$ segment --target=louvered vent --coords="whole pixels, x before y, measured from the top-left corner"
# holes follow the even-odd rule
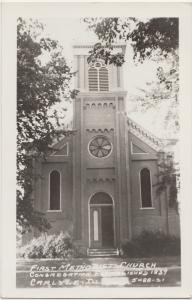
[[[92,91],[98,91],[98,70],[96,68],[92,67],[89,70],[88,74],[89,80],[89,90]]]
[[[109,89],[108,70],[102,63],[98,62],[95,63],[95,64],[90,67],[88,71],[89,89],[91,91],[108,91]]]
[[[100,91],[107,91],[109,90],[108,75],[108,71],[106,67],[101,67],[99,70],[99,81]]]

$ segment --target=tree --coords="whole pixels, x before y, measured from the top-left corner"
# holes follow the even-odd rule
[[[137,108],[142,112],[152,111],[150,110],[154,108],[159,111],[164,120],[164,130],[167,137],[169,136],[176,137],[179,131],[179,116],[178,111],[179,109],[178,104],[179,82],[179,61],[177,55],[168,54],[166,58],[166,62],[159,63],[159,65],[157,68],[157,75],[152,82],[146,82],[146,86],[142,89],[138,89],[140,93],[131,96],[132,102],[136,103]]]
[[[141,62],[147,58],[153,58],[159,55],[166,57],[170,53],[174,53],[178,48],[179,43],[178,24],[178,18],[157,18],[147,19],[144,21],[134,18],[85,18],[84,21],[88,24],[88,28],[94,31],[100,42],[96,44],[91,52],[90,59],[94,59],[94,57],[102,56],[107,63],[121,65],[124,61],[122,54],[118,53],[113,54],[112,52],[114,44],[119,41],[130,42],[133,47],[134,53],[134,58]]]
[[[165,125],[167,126],[171,125],[173,128],[173,132],[178,132],[179,127],[178,108],[179,74],[179,59],[178,55],[179,37],[179,18],[153,18],[144,20],[133,18],[85,18],[84,21],[88,24],[88,28],[94,31],[100,41],[94,45],[94,46],[87,61],[93,61],[99,58],[104,60],[106,64],[112,64],[120,66],[125,62],[124,53],[113,53],[113,45],[118,42],[129,42],[132,46],[134,55],[133,56],[134,61],[142,63],[148,59],[155,60],[158,64],[156,79],[152,82],[147,83],[146,89],[142,89],[142,95],[135,95],[133,98],[141,105],[141,109],[147,109],[152,106],[154,107],[166,101],[168,104],[167,114],[165,117]]]
[[[40,158],[43,159],[50,150],[50,146],[55,138],[71,133],[65,129],[62,119],[55,107],[57,105],[67,99],[74,98],[76,91],[70,89],[70,82],[73,75],[62,54],[62,48],[57,41],[47,38],[42,37],[44,26],[37,21],[31,20],[27,22],[23,19],[19,17],[17,25],[17,187],[17,223],[21,226],[23,231],[30,230],[31,226],[35,226],[41,231],[50,227],[43,214],[34,209],[32,192],[33,190],[33,181],[37,179],[33,175],[33,163]]]
[[[160,196],[163,192],[165,196],[166,210],[167,235],[168,234],[169,236],[169,210],[170,208],[176,210],[179,215],[179,210],[178,193],[180,189],[180,182],[179,184],[180,176],[180,172],[178,166],[178,164],[174,162],[174,159],[172,153],[167,153],[165,156],[165,153],[159,153],[159,161],[158,165],[159,169],[159,173],[157,174],[157,178],[158,180],[156,184],[153,185],[156,186],[156,192],[157,196]]]

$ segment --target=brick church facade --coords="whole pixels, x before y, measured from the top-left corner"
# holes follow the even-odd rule
[[[36,183],[35,192],[35,205],[38,210],[44,212],[51,225],[50,233],[58,233],[62,231],[71,233],[75,242],[79,245],[88,248],[118,248],[123,243],[140,234],[143,230],[152,231],[161,231],[175,235],[179,235],[179,218],[175,210],[169,208],[165,192],[158,196],[156,192],[159,168],[159,161],[164,155],[162,141],[157,138],[137,124],[127,116],[125,110],[126,92],[123,87],[123,76],[122,67],[107,66],[101,61],[87,65],[87,56],[91,46],[74,46],[74,58],[77,70],[76,81],[76,88],[80,91],[74,102],[73,127],[75,134],[64,138],[54,146],[54,151],[47,157],[46,161],[39,162],[35,169],[37,174],[42,174]],[[125,46],[116,46],[116,51],[125,51]]]

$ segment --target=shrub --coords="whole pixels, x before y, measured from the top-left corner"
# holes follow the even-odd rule
[[[16,245],[17,247],[21,247],[22,243],[22,226],[19,225],[17,221],[16,226]]]
[[[87,247],[81,246],[76,246],[74,249],[74,257],[77,258],[83,258],[87,257]]]
[[[176,255],[180,255],[180,239],[174,236],[167,235],[159,231],[155,232],[143,231],[140,235],[128,242],[127,242],[123,245],[122,246],[122,250],[123,256],[134,257],[141,257],[162,256],[168,255],[172,256]]]
[[[26,245],[20,248],[18,252],[18,256],[21,258],[65,258],[73,256],[75,251],[72,242],[72,240],[69,234],[61,232],[59,235],[54,235],[56,234],[51,235],[43,234],[36,238],[34,238]]]

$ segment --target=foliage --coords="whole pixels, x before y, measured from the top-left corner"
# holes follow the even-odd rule
[[[165,234],[159,231],[157,232],[143,231],[140,235],[134,238],[130,241],[121,246],[123,247],[122,248],[123,256],[132,257],[144,257],[161,256],[165,256],[165,255],[169,256],[180,255],[180,239],[176,237],[168,235]]]
[[[158,66],[157,71],[156,78],[151,82],[146,82],[146,88],[139,89],[139,94],[133,96],[132,98],[137,105],[140,110],[145,113],[148,109],[155,108],[162,109],[166,104],[166,108],[163,113],[165,120],[164,126],[166,130],[171,131],[174,135],[178,133],[179,129],[178,99],[179,87],[179,60],[177,52],[175,50],[174,55],[172,53],[168,54],[165,62],[161,60],[162,62],[160,66]]]
[[[83,246],[81,246],[77,245],[79,246],[74,246],[74,257],[77,258],[83,258],[87,257],[87,247]]]
[[[119,55],[119,53],[112,54],[113,46],[116,42],[121,41],[126,42],[128,41],[132,44],[134,52],[134,59],[139,59],[137,60],[142,61],[147,58],[152,58],[155,54],[161,55],[166,57],[168,53],[171,53],[178,49],[179,41],[178,22],[178,18],[157,18],[147,19],[144,21],[134,18],[115,18],[85,18],[84,21],[88,24],[88,28],[94,31],[100,41],[97,45],[91,52],[92,57],[96,57],[99,53],[109,64],[119,62],[117,58]],[[105,53],[104,48],[108,50]],[[105,55],[107,52],[107,57]],[[121,60],[123,64],[123,60],[121,59]]]
[[[124,55],[121,51],[114,55],[112,52],[113,48],[114,47],[110,46],[102,45],[101,43],[96,43],[93,48],[93,50],[89,51],[88,62],[88,63],[93,62],[94,62],[98,59],[104,60],[105,64],[113,64],[117,66],[123,66],[121,65],[125,62]]]
[[[53,235],[41,234],[38,238],[34,238],[26,245],[18,249],[18,257],[23,258],[32,258],[30,259],[39,258],[68,258],[74,255],[74,251],[73,247],[72,240],[69,234],[61,232],[60,233],[59,235]]]
[[[179,189],[180,172],[179,169],[178,164],[173,161],[173,159],[172,155],[167,155],[167,157],[163,159],[159,160],[159,164],[158,165],[159,169],[158,176],[158,183],[156,184],[157,188],[156,191],[157,195],[160,195],[163,191],[167,191],[168,201],[169,207],[178,210],[178,201],[177,197]]]
[[[62,123],[62,119],[54,107],[63,101],[72,98],[76,95],[76,91],[71,91],[70,86],[70,81],[73,75],[64,58],[62,52],[62,48],[57,41],[43,37],[43,25],[37,21],[31,20],[27,22],[23,19],[19,17],[17,27],[17,183],[18,187],[17,194],[17,222],[22,226],[23,230],[30,230],[31,226],[37,227],[40,231],[48,229],[50,227],[43,214],[34,210],[32,193],[34,180],[33,167],[34,161],[44,158],[50,149],[50,146],[54,138],[69,134]]]
[[[17,249],[19,247],[21,247],[22,243],[22,226],[20,226],[17,222],[16,225],[16,245]]]
[[[134,61],[142,63],[147,59],[150,59],[156,61],[158,65],[157,70],[157,78],[151,82],[147,83],[146,89],[139,89],[139,92],[143,92],[134,96],[134,100],[140,104],[142,110],[146,110],[150,108],[166,102],[168,106],[165,116],[165,129],[170,128],[174,134],[178,132],[179,128],[178,105],[179,79],[179,60],[178,56],[179,36],[179,22],[178,18],[153,18],[144,20],[133,18],[85,18],[84,21],[88,24],[88,28],[96,33],[99,41],[90,52],[90,55],[87,62],[94,61],[99,58],[104,60],[106,64],[113,64],[117,66],[121,66],[125,62],[124,53],[114,53],[114,43],[121,42],[128,43],[132,45]]]

